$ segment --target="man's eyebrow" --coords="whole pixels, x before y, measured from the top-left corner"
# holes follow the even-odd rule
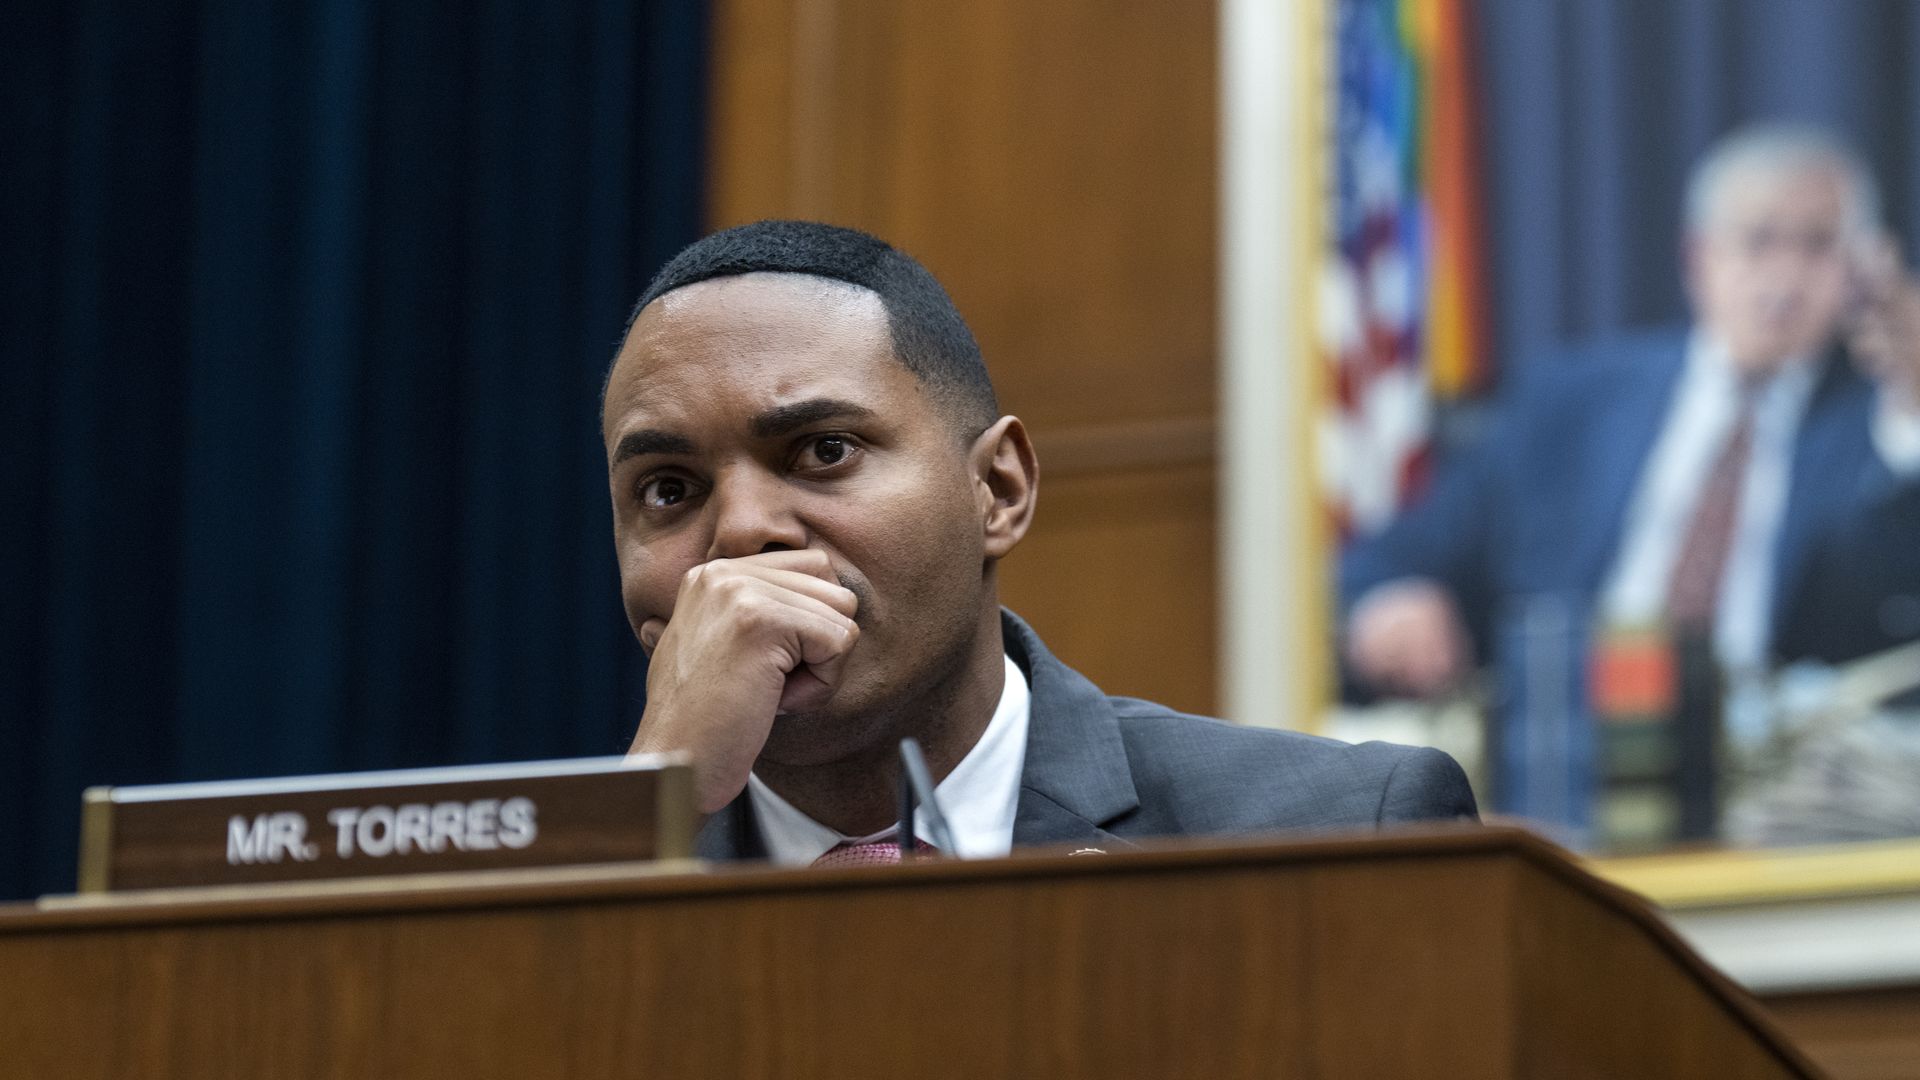
[[[870,419],[877,414],[871,409],[847,400],[831,398],[815,398],[776,407],[754,417],[750,423],[750,432],[754,438],[771,438],[784,435],[811,424],[830,419]]]
[[[630,457],[658,454],[693,455],[697,449],[690,440],[684,437],[655,429],[644,429],[624,435],[617,444],[612,464],[616,466]]]

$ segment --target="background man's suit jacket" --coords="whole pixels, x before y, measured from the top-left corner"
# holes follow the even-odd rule
[[[1297,733],[1244,727],[1178,713],[1151,702],[1109,696],[1052,656],[1024,621],[1002,611],[1007,652],[1027,675],[1032,694],[1029,733],[1013,838],[1016,846],[1061,844],[1115,850],[1143,837],[1258,833],[1289,829],[1371,828],[1395,822],[1476,817],[1474,798],[1458,765],[1442,752],[1374,742],[1355,746]],[[697,841],[697,854],[708,859],[756,858],[766,854],[745,793],[707,821]]]
[[[1543,360],[1502,405],[1486,440],[1443,466],[1431,495],[1377,537],[1353,545],[1342,562],[1342,596],[1349,605],[1375,584],[1410,575],[1438,578],[1458,597],[1483,658],[1489,656],[1502,606],[1524,595],[1555,593],[1595,597],[1620,552],[1626,513],[1662,427],[1686,357],[1687,335],[1671,331],[1602,342]],[[1850,660],[1920,636],[1920,482],[1899,480],[1878,453],[1870,437],[1876,390],[1837,354],[1824,363],[1793,448],[1773,585],[1771,649],[1778,660]]]

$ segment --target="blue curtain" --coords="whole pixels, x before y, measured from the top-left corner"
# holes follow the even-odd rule
[[[85,786],[619,752],[638,714],[643,667],[619,609],[596,395],[626,312],[648,273],[700,229],[705,15],[700,0],[450,5],[333,0],[284,5],[228,0],[179,5],[39,0],[6,5],[7,64],[1,73],[0,388],[0,898],[71,888],[79,793]]]
[[[1881,183],[1891,223],[1911,247],[1913,214],[1920,205],[1920,35],[1920,5],[1908,0],[1477,0],[1494,325],[1499,365],[1517,370],[1555,343],[1626,327],[1682,323],[1686,313],[1678,266],[1679,203],[1692,161],[1718,136],[1746,122],[1780,119],[1826,124],[1858,145]]]

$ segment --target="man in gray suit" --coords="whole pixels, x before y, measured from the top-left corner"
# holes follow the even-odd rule
[[[686,249],[661,271],[638,303],[606,385],[603,416],[624,607],[650,662],[647,705],[632,750],[686,753],[694,766],[703,855],[715,858],[766,857],[785,864],[896,862],[897,743],[908,735],[922,743],[959,856],[1000,856],[1017,844],[1063,844],[1109,851],[1139,837],[1379,825],[1412,819],[1473,817],[1475,804],[1457,765],[1439,752],[1236,727],[1105,694],[1052,657],[1029,627],[998,606],[995,568],[1027,532],[1036,500],[1038,463],[1020,420],[1000,414],[975,340],[942,288],[920,264],[867,234],[803,222],[763,222],[711,235]]]

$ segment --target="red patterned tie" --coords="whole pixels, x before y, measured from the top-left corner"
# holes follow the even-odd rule
[[[902,855],[899,845],[891,839],[879,842],[858,844],[843,843],[820,856],[812,865],[821,868],[839,868],[863,866],[892,865],[902,862]],[[920,850],[931,854],[932,849],[922,844]]]
[[[1754,394],[1750,389],[1742,394],[1738,419],[1712,469],[1701,488],[1671,578],[1666,614],[1677,630],[1706,634],[1714,624],[1721,584],[1739,516],[1741,494],[1751,455],[1754,417]]]

